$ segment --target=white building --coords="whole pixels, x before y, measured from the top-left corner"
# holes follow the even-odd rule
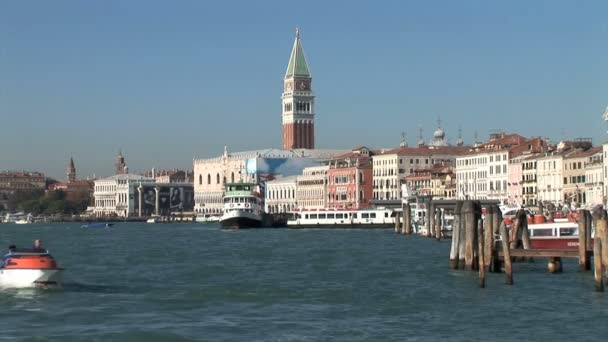
[[[297,200],[297,209],[323,209],[327,207],[328,197],[328,183],[327,174],[329,169],[329,165],[323,165],[325,166],[308,167],[303,170],[302,175],[297,178],[296,200]]]
[[[457,158],[456,164],[457,190],[459,198],[498,200],[504,203],[509,202],[509,183],[515,188],[511,190],[511,202],[518,202],[513,204],[521,204],[523,189],[524,165],[519,163],[525,160],[524,155],[531,155],[546,148],[546,142],[539,138],[528,139],[517,134],[498,133],[491,135],[488,142],[477,146],[467,154]],[[510,168],[510,162],[514,157],[518,163],[516,168]]]
[[[400,200],[402,196],[401,193],[401,186],[405,181],[405,177],[414,173],[414,170],[423,169],[429,169],[434,165],[441,164],[447,166],[454,166],[456,157],[465,153],[468,151],[468,147],[454,146],[428,146],[422,145],[418,147],[402,147],[386,151],[381,151],[372,157],[373,167],[373,196],[374,200]]]
[[[193,160],[194,168],[195,211],[199,213],[213,213],[217,214],[222,213],[224,189],[225,183],[248,182],[262,184],[268,180],[277,177],[283,177],[301,174],[302,170],[306,167],[319,165],[321,160],[345,153],[345,150],[310,150],[304,149],[288,150],[271,149],[229,153],[226,148],[220,157]]]
[[[537,205],[537,193],[538,189],[537,178],[537,160],[540,155],[535,155],[533,156],[529,156],[522,160],[522,178],[523,204],[529,206],[533,205]]]
[[[125,217],[137,214],[136,201],[136,188],[140,185],[155,185],[154,179],[138,175],[125,173],[116,175],[106,178],[95,180],[94,191],[94,204],[95,202],[94,212],[95,216],[114,216]]]
[[[603,185],[603,146],[596,146],[582,153],[583,159],[583,170],[582,179],[583,183],[581,186],[583,194],[582,199],[582,206],[589,207],[603,203],[605,195]]]
[[[299,176],[289,176],[266,182],[265,191],[265,211],[268,213],[284,213],[292,211],[297,207],[297,181]]]

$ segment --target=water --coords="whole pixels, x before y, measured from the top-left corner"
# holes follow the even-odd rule
[[[26,289],[0,291],[0,340],[65,341],[377,341],[504,341],[549,340],[554,341],[603,340],[608,332],[608,293],[595,293],[592,273],[578,273],[575,259],[566,261],[563,275],[546,274],[546,261],[514,265],[514,286],[505,286],[503,274],[488,274],[486,289],[479,289],[476,274],[448,270],[449,242],[395,235],[391,230],[300,230],[274,229],[239,231],[223,231],[214,226],[191,224],[147,224],[125,223],[110,229],[82,229],[79,224],[0,225],[0,243],[28,246],[39,237],[65,270],[63,288],[50,290]]]

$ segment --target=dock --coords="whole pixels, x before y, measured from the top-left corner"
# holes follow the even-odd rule
[[[452,228],[449,267],[455,270],[474,271],[478,272],[480,288],[486,287],[486,272],[504,272],[506,285],[513,285],[513,262],[531,260],[535,258],[548,258],[548,273],[558,273],[563,271],[562,258],[574,258],[579,260],[579,272],[591,271],[591,265],[593,260],[593,271],[596,291],[603,292],[608,266],[608,222],[606,210],[603,208],[591,214],[588,210],[579,210],[578,220],[578,249],[531,249],[530,234],[526,212],[522,209],[517,212],[512,225],[508,228],[502,218],[502,213],[496,203],[469,200],[457,201],[433,201],[429,198],[425,204],[427,209],[426,236],[440,241],[446,228],[439,212],[440,208],[451,210],[454,216]],[[405,236],[411,235],[412,229],[412,216],[410,206],[407,202],[402,205],[402,226],[396,224],[395,231]],[[595,226],[595,236],[590,234]],[[482,208],[485,208],[485,215],[482,215]]]

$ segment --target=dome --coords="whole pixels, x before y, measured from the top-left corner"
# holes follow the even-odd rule
[[[463,139],[459,137],[456,141],[456,145],[459,146],[463,146],[464,144],[464,143]]]
[[[445,132],[440,128],[438,128],[434,133],[434,137],[435,139],[439,139],[443,140],[445,136]]]

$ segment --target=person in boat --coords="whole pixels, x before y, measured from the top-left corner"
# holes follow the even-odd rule
[[[45,252],[45,250],[46,249],[42,248],[41,241],[37,239],[35,240],[34,241],[33,246],[32,248],[34,252]]]
[[[16,245],[12,244],[8,247],[9,252],[6,256],[5,254],[2,260],[2,263],[0,263],[0,268],[4,268],[4,267],[6,264],[7,259],[9,258],[9,254],[10,254],[16,251]]]

